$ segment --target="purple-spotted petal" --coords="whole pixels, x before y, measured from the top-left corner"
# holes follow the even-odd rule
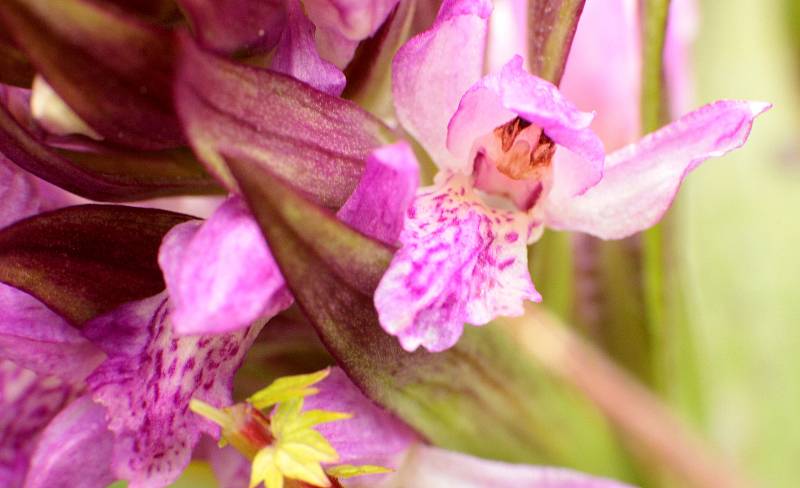
[[[191,221],[174,227],[165,237],[159,252],[159,263],[163,271],[173,309],[171,319],[176,335],[215,334],[243,329],[259,318],[270,318],[290,305],[292,301],[281,274],[267,246],[256,222],[240,198],[232,197],[222,204],[207,222]]]
[[[586,232],[605,239],[619,239],[654,225],[669,207],[681,183],[687,174],[707,158],[720,156],[741,146],[747,139],[755,117],[771,107],[765,103],[740,101],[719,101],[700,108],[637,142],[610,154],[606,160],[605,174],[601,182],[581,196],[570,198],[557,191],[552,192],[545,201],[546,224],[553,228]]]
[[[41,376],[8,360],[0,359],[0,486],[13,487],[22,486],[22,482],[28,467],[29,457],[35,448],[40,434],[49,422],[75,395],[76,388],[60,379],[52,376]]]
[[[466,488],[506,487],[536,488],[631,488],[620,482],[590,476],[566,469],[513,464],[487,460],[430,446],[418,445],[410,450],[403,464],[396,473],[387,478],[378,488],[422,487],[429,488],[449,488],[453,487]]]
[[[306,83],[323,92],[336,96],[340,95],[344,88],[346,82],[344,74],[334,65],[322,59],[317,51],[314,38],[315,27],[306,17],[298,0],[286,0],[286,7],[287,23],[284,29],[272,60],[271,67],[274,71],[284,73]]]
[[[554,85],[523,70],[521,57],[515,56],[499,73],[488,75],[471,87],[461,100],[457,110],[449,123],[447,141],[448,148],[460,164],[460,171],[468,174],[472,170],[470,157],[476,149],[475,144],[476,140],[491,133],[494,129],[518,116],[540,127],[555,142],[580,157],[577,162],[559,170],[560,161],[555,160],[556,172],[563,172],[561,186],[571,195],[581,193],[599,181],[602,175],[604,154],[603,144],[594,132],[588,128],[594,114],[579,111]]]
[[[282,0],[177,0],[191,22],[195,37],[203,46],[222,53],[251,52],[268,51],[277,43],[283,29],[286,17]]]
[[[364,173],[356,189],[337,214],[338,218],[364,234],[388,244],[396,244],[403,226],[404,217],[408,208],[413,200],[419,184],[419,167],[411,147],[405,142],[400,142],[379,148],[372,152],[367,160]]]
[[[458,163],[446,149],[448,121],[458,106],[462,94],[480,78],[483,66],[486,34],[491,5],[488,0],[448,0],[443,3],[433,27],[409,40],[396,54],[392,68],[392,90],[398,119],[408,132],[420,142],[440,168],[458,169]]]
[[[230,405],[232,378],[247,350],[263,324],[239,332],[213,336],[175,337],[170,323],[168,298],[163,294],[121,306],[110,313],[93,320],[86,325],[85,334],[108,353],[109,357],[87,380],[93,400],[106,408],[109,429],[114,433],[113,470],[118,478],[129,480],[131,487],[162,487],[174,482],[188,463],[202,432],[217,436],[218,430],[208,422],[200,422],[188,409],[190,398],[197,398],[216,406]]]
[[[36,448],[31,458],[29,471],[25,481],[25,488],[46,488],[59,487],[92,488],[108,486],[115,478],[111,470],[109,454],[113,448],[113,437],[107,426],[105,411],[103,407],[93,402],[89,395],[84,395],[74,401],[56,416],[42,433]]]
[[[34,371],[39,374],[54,375],[71,382],[80,382],[97,366],[103,361],[104,354],[81,335],[79,331],[70,325],[61,317],[49,309],[37,299],[13,287],[0,283],[0,357],[14,361],[18,365]]]
[[[541,300],[530,279],[527,265],[526,242],[529,231],[529,223],[525,213],[492,209],[482,202],[464,177],[452,176],[446,181],[421,191],[407,214],[406,223],[400,238],[402,247],[395,255],[375,294],[375,302],[381,324],[386,331],[397,336],[405,350],[412,351],[421,345],[431,351],[441,351],[454,345],[462,333],[464,323],[483,325],[498,316],[511,316],[523,314],[523,300]]]
[[[315,386],[320,392],[305,399],[305,409],[318,409],[352,414],[353,418],[319,425],[315,427],[331,444],[336,450],[340,458],[336,464],[369,464],[385,466],[395,460],[396,456],[404,451],[414,442],[419,440],[417,434],[408,426],[370,400],[356,387],[342,370],[333,367],[328,377]]]

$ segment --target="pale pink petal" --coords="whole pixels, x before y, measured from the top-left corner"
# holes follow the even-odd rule
[[[699,15],[696,0],[674,0],[670,1],[664,50],[664,71],[671,113],[676,116],[685,112],[691,108],[694,96],[692,69],[691,48],[697,36],[699,25]]]
[[[482,459],[430,446],[418,445],[410,450],[404,463],[396,473],[388,477],[378,488],[399,488],[414,487],[437,488],[478,488],[501,487],[532,488],[631,488],[624,484],[611,480],[593,477],[567,469],[514,464]]]
[[[403,226],[404,217],[408,208],[411,204],[419,184],[419,167],[411,147],[405,142],[401,142],[381,147],[373,151],[367,160],[364,173],[356,189],[337,213],[338,218],[364,234],[388,244],[396,244]]]
[[[343,70],[350,63],[360,42],[346,38],[337,30],[317,27],[315,37],[316,46],[321,58],[332,63],[336,67]]]
[[[581,109],[596,111],[597,115],[591,126],[599,135],[608,150],[617,149],[639,138],[640,130],[641,52],[638,4],[636,0],[587,1],[581,15],[560,86],[561,91]]]
[[[586,232],[605,239],[619,239],[654,225],[669,207],[684,177],[707,158],[720,156],[741,146],[748,137],[754,118],[769,108],[770,104],[742,101],[719,101],[700,108],[675,122],[647,136],[640,141],[610,154],[606,160],[605,174],[601,182],[581,196],[572,198],[564,197],[562,192],[552,192],[545,201],[546,224],[553,228]]]
[[[355,386],[340,368],[332,368],[329,376],[315,387],[319,388],[319,393],[306,398],[304,408],[348,413],[354,416],[350,419],[323,424],[316,427],[336,450],[340,457],[336,464],[369,464],[386,466],[392,463],[398,454],[402,453],[413,443],[420,440],[418,436],[410,427],[370,400]]]
[[[317,27],[336,31],[345,38],[355,41],[359,41],[372,36],[383,23],[389,14],[396,5],[399,0],[304,0],[304,5],[309,17]]]
[[[525,58],[528,48],[527,31],[528,25],[527,0],[496,0],[493,2],[494,8],[490,19],[489,36],[487,50],[487,64],[489,72],[499,71],[513,56],[519,55]]]
[[[239,332],[209,336],[175,337],[169,319],[169,305],[166,294],[162,293],[153,297],[121,306],[110,313],[93,320],[86,325],[85,334],[110,356],[87,380],[93,400],[106,408],[109,429],[114,433],[113,468],[116,477],[128,480],[131,488],[163,487],[175,481],[188,463],[202,432],[217,436],[219,430],[209,422],[201,421],[188,408],[190,399],[196,398],[216,406],[231,405],[232,378],[248,348],[263,325],[259,323]]]
[[[25,481],[25,488],[50,488],[59,487],[82,488],[98,488],[108,485],[116,479],[111,470],[111,461],[110,454],[113,449],[113,436],[107,427],[104,408],[93,402],[90,396],[86,395],[74,401],[51,421],[43,432],[30,461],[30,469]]]
[[[265,242],[258,225],[239,197],[230,197],[206,222],[192,221],[178,225],[165,236],[159,255],[159,263],[163,271],[173,309],[171,319],[177,335],[222,333],[247,328],[255,319],[271,317],[289,306],[292,301],[281,274]]]
[[[602,176],[604,149],[602,143],[595,133],[588,127],[594,115],[580,111],[558,91],[554,85],[523,70],[521,57],[516,56],[504,66],[499,73],[488,75],[470,88],[460,101],[458,108],[449,123],[447,141],[447,146],[460,165],[458,170],[463,173],[470,173],[473,153],[483,150],[475,145],[478,139],[491,133],[494,129],[518,116],[539,127],[558,145],[580,157],[562,171],[563,179],[560,185],[572,194],[579,194],[596,183]],[[555,166],[562,164],[557,160]]]
[[[18,220],[40,212],[41,204],[35,177],[25,172],[8,160],[0,152],[0,200],[2,204],[0,208],[0,228],[7,226]]]
[[[56,377],[39,375],[30,370],[23,368],[8,360],[0,359],[0,486],[13,488],[21,486],[28,467],[29,458],[36,446],[40,434],[50,421],[76,395],[76,387]]]
[[[422,189],[407,214],[406,223],[400,238],[402,245],[375,292],[375,302],[381,324],[388,333],[397,336],[405,350],[412,351],[421,345],[431,351],[441,351],[454,345],[462,333],[464,323],[483,325],[498,316],[511,316],[523,314],[523,300],[540,300],[528,273],[526,244],[529,223],[525,213],[493,209],[483,203],[464,177],[452,176],[433,187]]]
[[[287,22],[279,41],[270,66],[272,70],[286,74],[306,83],[323,92],[337,96],[343,91],[346,82],[344,74],[334,65],[322,59],[316,49],[314,33],[315,28],[305,15],[298,0],[286,0],[286,10]]]
[[[32,296],[11,286],[0,283],[0,352],[0,357],[10,360],[20,366],[31,370],[39,374],[54,375],[71,382],[80,382],[103,361],[105,355],[62,318]]]
[[[407,131],[417,139],[428,152],[439,167],[457,170],[459,164],[446,149],[447,125],[464,92],[480,78],[483,66],[486,34],[491,5],[488,0],[448,0],[443,3],[433,27],[409,40],[396,54],[392,68],[392,90],[398,119]]]

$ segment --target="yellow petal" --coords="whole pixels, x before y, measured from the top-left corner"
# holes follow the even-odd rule
[[[263,481],[266,488],[283,488],[283,479],[284,477],[275,461],[275,450],[270,448],[266,448],[259,451],[254,458],[252,464],[251,473],[250,488],[253,488]]]
[[[282,377],[276,380],[270,385],[251,396],[249,400],[256,408],[263,409],[272,405],[295,398],[301,398],[311,395],[316,394],[319,390],[310,387],[328,376],[330,370],[326,369],[315,373]]]
[[[392,469],[380,466],[370,465],[352,466],[354,465],[340,465],[328,468],[325,470],[331,477],[342,479],[357,476],[373,474],[380,474],[392,472]]]
[[[196,413],[224,428],[228,427],[231,423],[230,417],[227,413],[208,404],[200,400],[194,399],[190,399],[189,408]]]
[[[293,452],[280,448],[275,452],[275,460],[280,470],[286,477],[306,482],[318,487],[331,487],[330,481],[318,461],[305,458],[302,455],[295,457]]]

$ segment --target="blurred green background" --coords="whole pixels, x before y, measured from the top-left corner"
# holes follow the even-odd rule
[[[701,378],[707,411],[706,433],[744,468],[760,486],[795,488],[800,482],[797,460],[800,449],[800,424],[796,417],[800,410],[800,251],[800,69],[800,10],[797,0],[701,0],[700,32],[694,50],[698,104],[720,98],[741,98],[771,101],[775,108],[758,121],[746,146],[720,160],[710,161],[689,178],[676,208],[681,236],[685,283],[692,329],[697,345]]]

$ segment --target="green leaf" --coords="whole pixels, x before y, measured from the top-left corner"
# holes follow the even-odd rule
[[[497,327],[470,328],[456,347],[436,355],[423,351],[408,353],[379,326],[371,292],[391,259],[391,250],[338,222],[332,214],[307,200],[259,164],[242,159],[226,159],[256,218],[299,306],[313,324],[327,348],[351,378],[367,395],[402,418],[434,444],[484,457],[520,462],[568,465],[591,472],[626,478],[630,474],[622,451],[603,419],[574,392],[534,365],[510,338]]]
[[[530,0],[528,7],[528,44],[530,64],[530,72],[557,85],[563,74],[571,45],[584,4],[586,0]]]
[[[157,263],[157,254],[163,235],[174,226],[191,218],[186,215],[160,210],[113,205],[80,205],[37,215],[0,230],[0,281],[28,292],[75,325],[80,325],[90,319],[123,303],[151,296],[164,289],[163,277]]]

